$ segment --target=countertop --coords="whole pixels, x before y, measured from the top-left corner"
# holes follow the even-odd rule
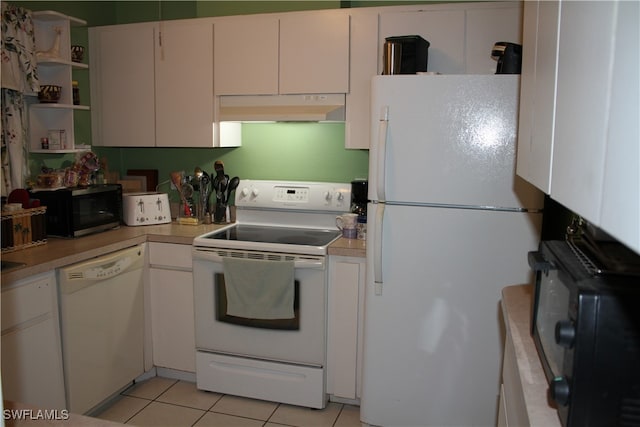
[[[135,227],[121,226],[120,228],[73,239],[68,239],[49,237],[46,244],[22,250],[1,254],[2,260],[23,263],[25,266],[9,269],[1,274],[3,287],[21,279],[85,260],[144,242],[154,242],[184,244],[190,245],[195,237],[223,227],[228,224],[190,225],[181,225],[173,222],[168,224]],[[335,255],[361,257],[365,257],[365,241],[360,240],[339,238],[331,244],[328,250],[329,255]]]
[[[522,386],[524,402],[529,420],[529,425],[533,426],[560,427],[560,422],[556,410],[549,405],[547,399],[547,392],[548,386],[542,366],[530,332],[533,285],[517,285],[504,288],[502,292],[502,309],[506,325],[510,332],[512,337],[517,362],[519,378]]]

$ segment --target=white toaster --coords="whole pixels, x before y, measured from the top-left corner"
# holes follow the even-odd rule
[[[123,218],[126,225],[133,226],[161,224],[171,222],[171,215],[168,194],[156,192],[133,192],[123,194]]]

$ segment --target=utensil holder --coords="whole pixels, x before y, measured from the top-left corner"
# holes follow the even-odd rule
[[[213,221],[215,224],[226,223],[226,214],[227,206],[224,204],[220,203],[216,203],[214,214]]]

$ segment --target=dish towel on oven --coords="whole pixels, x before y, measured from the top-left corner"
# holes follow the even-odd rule
[[[223,264],[227,298],[227,314],[232,316],[256,319],[290,319],[294,317],[294,261],[269,261],[223,257]]]

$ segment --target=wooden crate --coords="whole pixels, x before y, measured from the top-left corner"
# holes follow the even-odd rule
[[[46,244],[46,206],[9,212],[2,212],[1,219],[1,233],[0,237],[1,243],[1,252],[3,253],[26,249],[35,246]]]

